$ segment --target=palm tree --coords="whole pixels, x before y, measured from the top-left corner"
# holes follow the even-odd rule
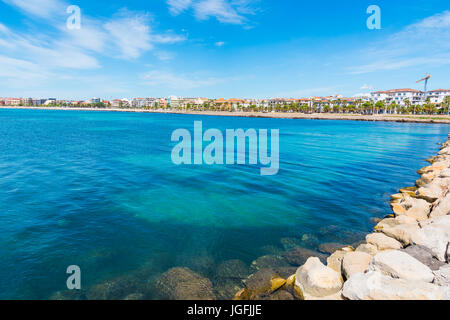
[[[444,102],[447,106],[447,115],[450,115],[450,109],[449,111],[450,107],[450,96],[446,96],[444,100]]]

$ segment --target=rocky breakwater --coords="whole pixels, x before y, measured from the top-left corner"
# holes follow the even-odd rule
[[[387,216],[376,225],[373,233],[367,235],[365,241],[354,248],[349,246],[336,250],[327,259],[326,264],[315,257],[309,257],[303,265],[280,286],[281,290],[288,290],[295,293],[296,298],[308,300],[328,299],[371,300],[450,300],[450,139],[442,145],[438,155],[427,160],[431,165],[419,170],[420,179],[418,179],[415,186],[402,189],[391,197],[391,205],[393,213]],[[257,298],[248,287],[238,293],[234,299]],[[278,286],[271,286],[267,291],[273,293]]]

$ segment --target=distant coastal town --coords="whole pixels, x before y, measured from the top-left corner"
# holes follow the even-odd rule
[[[252,112],[277,112],[314,113],[347,113],[370,114],[448,114],[450,107],[450,89],[435,89],[427,92],[408,88],[409,89],[394,89],[383,91],[378,91],[350,98],[337,95],[322,97],[296,98],[243,99],[238,98],[226,99],[222,98],[214,99],[196,97],[191,98],[171,96],[166,98],[127,98],[108,100],[93,98],[85,101],[65,100],[59,100],[55,98],[0,98],[0,107],[47,107],[125,109],[192,111]]]

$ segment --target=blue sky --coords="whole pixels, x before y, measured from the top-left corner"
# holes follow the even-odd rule
[[[224,0],[164,0],[130,1],[95,0],[0,0],[0,96],[68,98],[72,99],[137,97],[196,96],[215,98],[232,98],[303,97],[338,94],[351,96],[376,90],[395,88],[423,88],[414,82],[429,72],[433,77],[430,83],[431,88],[450,88],[450,4],[448,0],[414,0],[378,1],[352,0],[330,1]],[[70,4],[81,7],[81,30],[69,30],[65,24],[70,15],[65,11]],[[375,4],[381,8],[381,30],[369,30],[366,25],[368,7]]]

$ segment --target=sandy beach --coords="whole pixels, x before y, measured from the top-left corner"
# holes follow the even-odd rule
[[[211,111],[195,111],[173,110],[154,110],[132,109],[109,108],[105,109],[93,108],[78,108],[56,107],[10,107],[2,106],[0,109],[49,110],[63,110],[86,111],[98,111],[121,112],[146,113],[182,114],[195,115],[221,116],[238,117],[272,118],[285,119],[300,119],[323,120],[341,120],[364,121],[404,122],[411,123],[446,123],[450,124],[450,117],[446,115],[402,115],[386,114],[372,115],[350,114],[316,113],[312,114],[294,113],[281,113],[241,112]]]

